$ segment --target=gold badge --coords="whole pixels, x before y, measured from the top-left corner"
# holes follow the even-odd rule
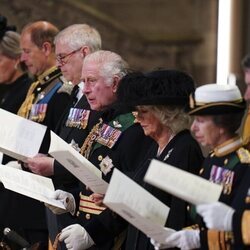
[[[191,109],[193,109],[195,105],[194,103],[194,99],[191,93],[189,96],[189,105]]]
[[[250,154],[248,150],[244,148],[241,147],[241,148],[237,150],[237,154],[239,158],[241,163],[250,163]]]

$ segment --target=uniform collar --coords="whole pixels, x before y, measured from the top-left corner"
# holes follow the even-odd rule
[[[38,81],[42,84],[43,84],[59,76],[60,74],[61,76],[61,71],[55,66],[53,66],[53,67],[47,70],[43,73],[37,77]]]

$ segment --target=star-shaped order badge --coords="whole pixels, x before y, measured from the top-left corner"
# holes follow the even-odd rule
[[[113,126],[116,128],[121,128],[123,126],[118,122],[120,121],[113,121]]]
[[[114,166],[112,162],[112,159],[108,156],[106,156],[101,162],[99,165],[101,170],[105,176],[106,175],[111,171],[111,170]]]

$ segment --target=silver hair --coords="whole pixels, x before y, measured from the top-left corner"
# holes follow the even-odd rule
[[[157,105],[154,105],[150,106],[139,106],[148,110],[153,112],[153,113],[160,121],[163,125],[168,127],[174,134],[176,134],[185,129],[189,129],[191,125],[192,119],[189,115],[189,114],[185,112],[184,107],[180,106]]]
[[[11,31],[7,31],[4,35],[2,39],[0,41],[0,53],[10,58],[15,59],[19,58],[21,54],[20,41],[20,36],[17,32]]]
[[[123,60],[121,56],[111,51],[100,50],[95,52],[88,55],[84,58],[83,65],[91,61],[91,62],[95,62],[96,64],[100,65],[100,75],[106,79],[105,83],[108,85],[112,84],[113,78],[115,76],[119,77],[120,79],[126,75],[128,71],[128,66],[127,61]]]
[[[101,45],[102,45],[101,41],[101,37],[98,31],[94,28],[86,24],[74,24],[70,26],[69,26],[61,31],[57,34],[54,40],[54,44],[55,44],[60,41],[61,42],[66,44],[74,50],[79,48],[83,46],[88,46],[91,52],[97,51],[97,50],[101,49]]]

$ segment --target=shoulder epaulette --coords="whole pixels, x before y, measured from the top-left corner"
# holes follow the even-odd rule
[[[60,93],[66,93],[70,95],[73,89],[74,85],[66,80],[63,76],[60,76],[59,78],[63,84],[62,85],[58,90],[57,92]]]
[[[29,112],[32,106],[33,101],[35,98],[34,91],[37,87],[39,83],[39,81],[36,81],[32,83],[29,89],[25,99],[18,111],[17,114],[18,115],[25,118],[28,118]]]
[[[241,163],[248,163],[249,165],[250,161],[250,152],[246,149],[242,147],[240,148],[236,151]]]
[[[37,77],[37,81],[34,82],[30,87],[25,99],[18,112],[18,115],[23,117],[28,118],[33,104],[41,101],[41,103],[45,103],[49,101],[49,100],[57,89],[61,86],[61,83],[57,83],[56,80],[53,84],[53,81],[61,75],[61,70],[56,67],[55,66],[47,70],[42,74]],[[46,95],[46,98],[43,97]]]
[[[250,226],[250,212],[249,210],[245,210],[247,211],[244,211],[242,218],[241,226],[242,232],[242,239],[245,245],[249,245],[250,243],[250,232],[249,234]]]
[[[213,154],[218,157],[222,157],[226,155],[236,151],[237,150],[241,147],[242,147],[242,139],[238,136],[235,137],[227,141],[215,148]]]

